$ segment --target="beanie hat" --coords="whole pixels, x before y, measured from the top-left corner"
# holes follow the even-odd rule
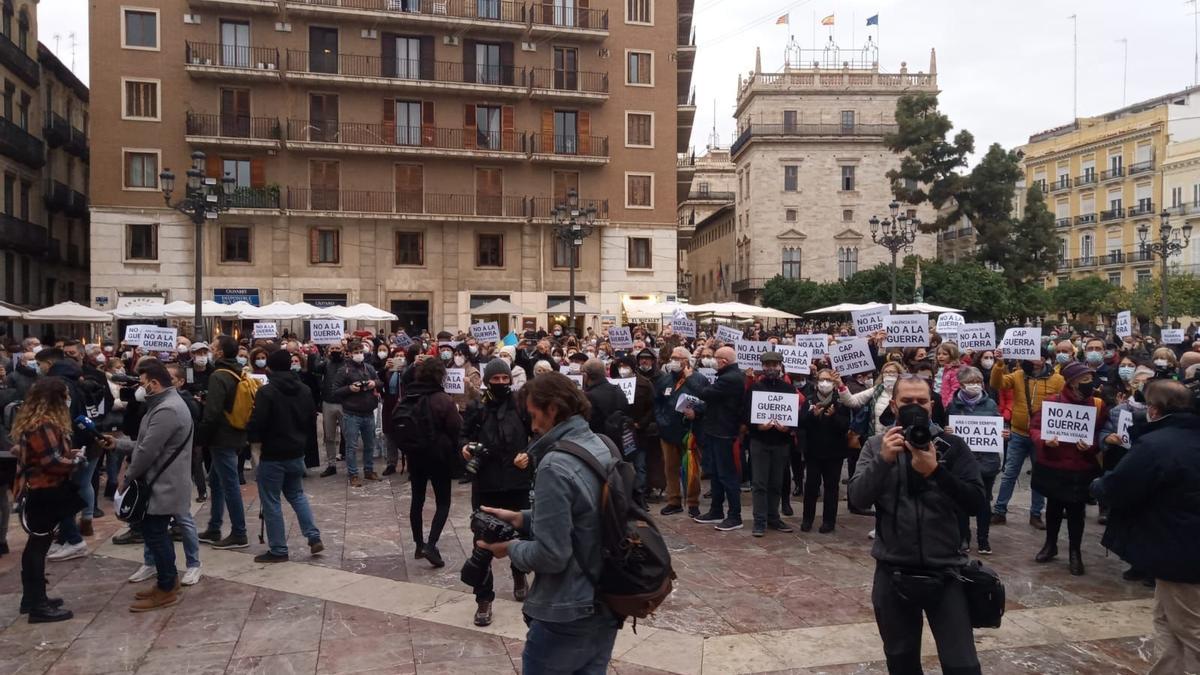
[[[1061,368],[1061,375],[1068,384],[1072,383],[1086,375],[1091,374],[1092,371],[1085,365],[1077,361],[1071,361]]]
[[[267,358],[267,365],[268,369],[274,372],[282,372],[289,371],[291,366],[292,355],[287,351],[283,349],[278,349],[270,354]]]
[[[511,376],[511,370],[509,366],[503,359],[497,358],[493,358],[487,362],[484,368],[484,382],[488,383],[493,376],[498,375],[507,375]]]

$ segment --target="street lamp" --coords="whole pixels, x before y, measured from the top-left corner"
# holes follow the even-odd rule
[[[567,194],[565,203],[558,204],[553,210],[554,228],[555,236],[566,242],[570,246],[569,287],[569,334],[574,335],[576,318],[575,311],[575,272],[577,264],[578,247],[582,245],[584,239],[592,234],[597,210],[594,206],[590,205],[581,210],[576,189],[570,189]]]
[[[900,250],[912,252],[912,245],[915,241],[920,221],[916,218],[899,213],[899,204],[893,200],[888,206],[891,216],[882,220],[873,215],[869,222],[872,241],[888,249],[891,254],[891,312],[896,313],[897,275],[897,255]]]
[[[216,177],[208,177],[204,174],[206,155],[201,150],[191,153],[192,166],[186,172],[187,178],[184,199],[171,204],[171,195],[175,187],[175,174],[166,167],[159,177],[164,200],[168,207],[188,216],[194,226],[195,270],[194,317],[194,332],[196,341],[202,339],[202,288],[203,238],[202,227],[206,219],[216,220],[219,212],[229,209],[228,196],[232,194],[235,180],[228,172],[220,180],[220,186]]]
[[[1182,239],[1179,230],[1172,228],[1169,222],[1169,213],[1166,209],[1160,213],[1160,230],[1158,240],[1148,241],[1150,234],[1150,226],[1144,222],[1138,226],[1137,231],[1143,256],[1152,255],[1161,258],[1160,278],[1161,290],[1161,321],[1163,330],[1168,327],[1168,316],[1167,293],[1168,288],[1167,271],[1167,261],[1169,257],[1181,254],[1183,249],[1189,245],[1192,226],[1187,224],[1182,227]]]

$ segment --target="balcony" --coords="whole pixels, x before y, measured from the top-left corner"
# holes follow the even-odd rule
[[[45,151],[43,142],[8,119],[0,117],[0,154],[11,158],[35,169],[40,169],[45,163]],[[4,38],[0,36],[0,44],[7,42]]]
[[[1075,217],[1075,221],[1076,225],[1087,225],[1097,223],[1097,213],[1090,213],[1081,215]]]
[[[1103,182],[1122,178],[1125,176],[1124,167],[1119,166],[1100,173],[1100,181]]]
[[[86,260],[83,259],[80,245],[76,244],[68,244],[66,260],[69,267],[82,268],[86,267]]]
[[[89,213],[88,203],[88,199],[86,195],[80,192],[72,190],[69,204],[67,208],[67,215],[71,217],[80,218],[86,217]]]
[[[1130,217],[1140,217],[1156,215],[1153,202],[1150,200],[1139,201],[1139,202],[1128,209],[1127,215]]]
[[[609,73],[581,71],[566,71],[549,68],[532,68],[529,72],[530,97],[534,99],[586,102],[601,102],[607,100],[609,91]]]
[[[45,254],[45,262],[52,264],[56,264],[62,261],[62,245],[60,240],[56,238],[51,237],[47,239],[47,248]]]
[[[45,253],[48,247],[48,233],[45,227],[40,226],[7,214],[0,213],[0,249],[8,249],[33,255],[41,255]]]
[[[553,221],[553,214],[556,207],[563,200],[550,197],[530,197],[529,201],[529,215],[534,221],[548,223]],[[609,203],[607,199],[595,199],[579,197],[580,209],[591,207],[596,209],[596,221],[607,221],[609,217]]]
[[[1072,219],[1068,217],[1066,218],[1060,218],[1056,219],[1055,223],[1057,228],[1062,228],[1071,227]]]
[[[414,126],[397,125],[393,123],[366,123],[289,119],[286,139],[288,149],[336,152],[452,157],[472,159],[522,160],[526,158],[526,133],[512,131],[480,131],[473,129],[437,128],[430,125]]]
[[[69,139],[64,147],[67,152],[78,157],[87,163],[90,157],[87,135],[84,131],[72,126]]]
[[[45,143],[51,148],[55,148],[60,147],[70,140],[71,130],[71,126],[68,120],[54,112],[47,112],[43,130],[43,135]]]
[[[694,151],[692,152],[677,155],[677,170],[681,172],[691,172],[695,170],[695,156]]]
[[[1071,180],[1068,176],[1062,176],[1050,184],[1049,188],[1050,192],[1058,192],[1070,189],[1072,185]]]
[[[687,196],[687,201],[708,201],[731,202],[735,201],[736,195],[734,191],[690,191]]]
[[[1118,265],[1123,265],[1126,261],[1126,257],[1123,251],[1111,251],[1100,258],[1099,264],[1103,266]]]
[[[281,131],[278,119],[271,117],[255,117],[239,115],[229,115],[189,112],[186,117],[186,139],[188,143],[198,145],[214,145],[228,147],[279,149],[280,145]]]
[[[1096,267],[1099,261],[1099,258],[1092,256],[1086,256],[1082,257],[1076,258],[1071,261],[1071,268],[1076,269],[1083,269]]]
[[[536,162],[545,162],[569,164],[602,165],[609,163],[608,137],[571,134],[543,134],[535,133],[531,135],[531,159]]]
[[[603,40],[608,34],[608,10],[548,4],[534,2],[527,6],[532,35],[569,35],[574,39],[590,39]]]
[[[43,197],[47,210],[51,213],[63,212],[69,207],[71,190],[67,185],[55,180],[47,179],[45,183]]]
[[[188,0],[191,6],[201,8],[210,8],[214,10],[224,10],[275,13],[279,11],[278,0]]]
[[[1117,208],[1101,211],[1099,219],[1102,222],[1122,219],[1126,216],[1123,207],[1117,207]]]
[[[256,188],[244,187],[237,187],[228,197],[228,204],[230,209],[235,212],[239,210],[258,210],[262,209],[279,210],[281,206],[281,191],[279,187]]]
[[[1085,172],[1085,175],[1077,176],[1074,180],[1075,187],[1082,187],[1095,184],[1097,181],[1096,172],[1092,171],[1090,172]]]
[[[1200,214],[1200,202],[1193,202],[1191,203],[1185,203],[1174,206],[1167,209],[1169,215],[1174,216],[1187,216]]]
[[[1142,263],[1151,262],[1155,260],[1154,254],[1147,250],[1139,249],[1125,256],[1128,263]]]
[[[735,155],[747,144],[754,139],[777,141],[783,141],[800,138],[826,139],[830,137],[876,139],[898,131],[898,126],[893,124],[753,124],[743,130],[731,147],[730,154]]]
[[[347,217],[369,218],[390,217],[427,221],[462,221],[523,222],[528,216],[528,200],[523,196],[482,196],[474,194],[442,194],[434,193],[323,189],[288,187],[287,210],[302,215],[314,215],[341,214]]]
[[[40,69],[38,63],[9,38],[0,34],[0,64],[6,66],[18,77],[31,87],[35,89],[39,87],[40,79]],[[36,37],[31,38],[36,45]]]
[[[763,289],[767,280],[764,278],[748,278],[734,281],[731,285],[731,291],[734,293],[740,293],[748,291],[755,291]]]
[[[478,64],[473,68],[466,68],[463,63],[415,59],[386,60],[378,56],[312,53],[300,50],[288,50],[286,79],[294,81],[317,82],[336,85],[367,86],[396,90],[456,92],[513,98],[527,95],[526,71],[522,68],[489,64]]]
[[[185,70],[196,77],[214,77],[226,80],[272,81],[281,79],[279,53],[277,48],[241,46],[194,42],[185,42]]]
[[[445,28],[457,33],[465,30],[478,29],[519,33],[526,29],[526,9],[522,3],[498,0],[287,0],[286,5],[288,13],[318,17],[324,20],[353,20],[392,25],[405,25],[414,29]],[[572,30],[573,34],[587,31]]]
[[[1154,171],[1154,160],[1144,160],[1146,161],[1137,162],[1129,166],[1128,174],[1131,176],[1143,173]]]

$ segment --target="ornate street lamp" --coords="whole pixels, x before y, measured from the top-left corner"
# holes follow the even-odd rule
[[[576,323],[575,304],[575,273],[578,256],[578,249],[586,238],[593,233],[597,210],[592,204],[581,210],[576,189],[569,189],[566,202],[558,204],[553,210],[554,228],[554,235],[565,242],[570,246],[569,285],[569,334],[574,335]]]
[[[872,241],[886,248],[891,254],[891,312],[896,313],[897,275],[897,255],[899,251],[911,252],[913,243],[915,242],[920,221],[914,217],[910,218],[906,215],[899,212],[899,204],[893,200],[888,206],[891,216],[882,220],[875,216],[870,219],[869,223]]]
[[[1150,256],[1158,256],[1161,261],[1160,273],[1161,295],[1161,325],[1163,329],[1168,328],[1168,314],[1167,293],[1168,289],[1167,268],[1168,257],[1179,255],[1189,244],[1192,226],[1187,224],[1182,227],[1182,238],[1179,230],[1173,228],[1169,222],[1169,213],[1166,209],[1160,213],[1160,230],[1158,240],[1148,240],[1150,236],[1150,226],[1144,222],[1138,226],[1137,231],[1143,257]]]

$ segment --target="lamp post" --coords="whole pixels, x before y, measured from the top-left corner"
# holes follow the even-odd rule
[[[1161,295],[1161,325],[1164,329],[1168,327],[1168,313],[1167,294],[1168,290],[1167,263],[1169,257],[1181,254],[1183,249],[1189,245],[1192,226],[1187,224],[1182,227],[1182,238],[1179,230],[1173,228],[1169,222],[1169,213],[1166,209],[1160,213],[1160,231],[1157,240],[1150,240],[1150,226],[1145,223],[1140,224],[1137,229],[1142,254],[1157,256],[1161,259],[1160,273]]]
[[[187,177],[184,198],[176,203],[171,204],[171,196],[175,186],[175,174],[166,167],[159,177],[165,203],[171,208],[188,216],[194,226],[195,272],[195,294],[194,335],[196,340],[202,339],[202,303],[203,225],[206,220],[215,220],[220,212],[229,209],[228,197],[232,192],[236,180],[227,173],[220,179],[204,175],[206,156],[202,151],[196,151],[191,154],[192,165],[186,172]]]
[[[578,256],[578,247],[582,245],[584,239],[593,233],[597,209],[590,205],[580,210],[578,195],[576,189],[570,189],[567,194],[565,203],[558,204],[553,211],[555,236],[566,242],[570,246],[569,285],[569,334],[574,335],[576,318],[575,311],[575,273]]]
[[[881,220],[874,215],[869,221],[872,241],[888,249],[891,254],[891,312],[896,313],[897,277],[897,254],[901,249],[911,253],[912,245],[915,241],[920,222],[916,217],[910,218],[904,214],[899,213],[899,204],[893,200],[888,206],[891,217]]]

